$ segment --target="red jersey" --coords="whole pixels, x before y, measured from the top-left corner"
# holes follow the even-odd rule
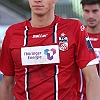
[[[93,45],[94,49],[95,52],[99,61],[100,61],[100,33],[94,33],[96,34],[91,33],[87,33],[89,34],[89,37]]]
[[[88,33],[89,37],[94,48],[94,50],[99,61],[100,63],[100,33]],[[81,97],[83,99],[81,100],[86,100],[86,85],[84,77],[80,69],[80,80],[78,84],[79,84],[79,87],[78,92],[79,90],[78,95],[78,100],[80,100]],[[99,75],[100,75],[100,65],[98,64],[97,63],[97,67]]]
[[[1,57],[1,70],[3,74],[11,76],[15,76],[15,82],[14,93],[16,100],[77,100],[77,82],[78,70],[79,68],[83,68],[92,60],[96,58],[96,56],[90,43],[88,39],[88,36],[86,32],[84,27],[80,21],[72,19],[63,19],[56,15],[56,19],[52,22],[52,24],[46,27],[38,28],[31,27],[30,20],[27,20],[23,22],[10,26],[6,32],[6,35],[3,42]],[[22,65],[21,48],[35,47],[42,46],[47,46],[49,45],[58,45],[59,47],[59,55],[60,63],[43,64],[31,65]]]

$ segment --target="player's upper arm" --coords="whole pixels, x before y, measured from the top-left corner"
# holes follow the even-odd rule
[[[3,75],[1,83],[1,86],[10,87],[10,86],[13,87],[15,82],[14,81],[14,76],[9,76]]]
[[[90,66],[86,66],[86,67],[82,69],[82,71],[86,80],[87,81],[88,81],[93,78],[96,77],[98,77],[98,73],[97,70],[96,65],[88,65]]]

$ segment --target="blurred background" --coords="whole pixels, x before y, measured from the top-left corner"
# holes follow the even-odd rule
[[[5,33],[6,29],[11,25],[18,22],[23,21],[26,19],[30,18],[30,10],[28,2],[28,0],[0,0],[0,49],[1,51],[2,43]],[[56,3],[55,13],[64,18],[76,18],[80,20],[84,25],[85,23],[83,19],[82,10],[80,2],[80,0],[58,0],[57,5]],[[2,76],[0,73],[0,81]]]

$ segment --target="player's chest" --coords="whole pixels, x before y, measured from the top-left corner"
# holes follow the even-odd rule
[[[32,29],[27,31],[27,33],[25,30],[21,31],[16,31],[13,35],[11,42],[11,46],[13,47],[14,46],[20,48],[18,47],[27,46],[40,46],[47,45],[58,44],[61,50],[62,48],[63,50],[63,47],[67,49],[68,49],[68,47],[72,45],[75,41],[74,40],[73,33],[72,33],[68,30],[64,28],[52,29],[54,28],[50,28],[43,30],[44,29],[36,30],[32,30]]]
[[[12,55],[15,60],[15,63],[17,59],[18,60],[17,63],[21,63],[22,59],[24,63],[24,58],[25,60],[27,57],[27,61],[26,59],[25,62],[31,62],[31,60],[35,60],[34,62],[46,62],[46,61],[47,60],[49,60],[50,60],[50,64],[52,59],[52,62],[54,58],[55,59],[57,60],[57,64],[59,62],[65,63],[67,59],[69,60],[70,58],[70,60],[74,58],[75,42],[74,38],[72,34],[69,30],[61,29],[54,31],[53,29],[50,29],[46,30],[39,30],[33,31],[35,30],[29,30],[27,34],[23,33],[20,34],[22,35],[18,35],[18,33],[14,34],[12,39],[10,47],[12,50]],[[41,60],[37,61],[37,59],[42,59],[40,58],[45,57],[45,59],[46,59],[45,61],[42,61]],[[59,46],[58,47],[56,50],[55,45]],[[61,58],[57,59],[56,58],[60,57]],[[29,48],[32,47],[32,49]],[[41,48],[39,47],[42,46]],[[21,49],[24,48],[26,49]],[[53,51],[55,50],[56,52]],[[47,59],[46,58],[48,57],[48,59]],[[49,46],[50,44],[50,48]],[[55,61],[54,63],[56,63]]]

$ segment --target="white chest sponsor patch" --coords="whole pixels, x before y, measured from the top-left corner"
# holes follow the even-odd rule
[[[59,61],[59,49],[58,45],[50,45],[48,46],[44,46],[30,47],[25,47],[21,48],[21,56],[22,64],[23,66],[28,65],[33,65],[44,64],[48,64],[59,63],[60,59]]]

